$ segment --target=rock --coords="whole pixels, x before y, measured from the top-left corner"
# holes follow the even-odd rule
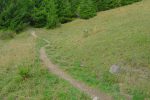
[[[94,97],[93,100],[98,100],[98,97]]]
[[[80,67],[84,67],[84,64],[80,64]]]
[[[116,65],[112,65],[110,68],[109,72],[113,74],[118,74],[120,71],[120,66]]]

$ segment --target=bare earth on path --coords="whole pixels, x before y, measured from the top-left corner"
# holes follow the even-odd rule
[[[47,55],[45,51],[45,47],[48,47],[49,45],[49,41],[45,39],[42,39],[44,41],[48,44],[46,45],[40,49],[40,58],[43,64],[48,68],[50,72],[54,74],[67,81],[75,87],[87,94],[94,100],[112,100],[112,97],[104,93],[92,88],[88,86],[82,82],[80,82],[71,77],[71,76],[58,67],[58,66],[53,64],[47,56]],[[41,40],[41,38],[36,35],[35,32],[32,32],[31,35],[35,38],[40,38]]]

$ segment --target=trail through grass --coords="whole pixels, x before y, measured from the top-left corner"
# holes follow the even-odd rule
[[[40,63],[39,56],[39,48],[43,45],[40,43],[36,43],[37,41],[31,36],[30,35],[30,31],[26,31],[16,37],[15,38],[15,39],[3,41],[0,40],[0,91],[0,99],[3,100],[16,100],[14,99],[23,100],[38,100],[36,99],[43,100],[90,100],[90,98],[72,86],[67,82],[48,72],[46,68]]]
[[[73,78],[63,70],[58,67],[57,65],[53,64],[47,56],[45,49],[47,47],[49,47],[50,43],[51,42],[47,40],[40,37],[35,34],[35,32],[32,32],[31,35],[35,38],[41,40],[47,44],[45,45],[42,47],[41,46],[40,53],[40,58],[42,63],[47,67],[50,72],[67,81],[76,88],[83,92],[87,94],[91,97],[92,100],[101,100],[99,99],[108,100],[112,100],[112,97],[104,93],[92,88],[88,86],[82,82],[78,81]]]
[[[107,11],[101,12],[96,17],[89,20],[82,20],[78,19],[70,23],[65,24],[61,27],[53,30],[37,29],[37,33],[42,37],[47,39],[50,41],[50,45],[47,49],[47,52],[54,63],[59,64],[61,68],[68,72],[75,78],[86,83],[87,84],[109,93],[114,96],[115,100],[120,100],[125,98],[122,93],[130,95],[134,100],[144,100],[144,98],[150,98],[150,87],[149,83],[150,83],[149,77],[150,73],[150,33],[150,1],[148,0],[144,0],[134,4]],[[109,67],[115,64],[121,66],[121,68],[125,69],[125,72],[121,73],[118,75],[113,75],[109,73]]]

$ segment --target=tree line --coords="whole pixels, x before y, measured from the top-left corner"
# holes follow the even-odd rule
[[[71,21],[75,18],[77,18],[88,19],[95,16],[97,11],[102,11],[125,5],[130,4],[134,2],[141,1],[139,0],[0,0],[0,29],[3,29],[10,30],[18,32],[22,30],[28,25],[35,27],[41,27],[54,28],[61,25],[61,23],[65,23]]]

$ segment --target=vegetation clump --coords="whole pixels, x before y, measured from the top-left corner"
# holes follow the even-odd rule
[[[18,71],[19,74],[22,78],[24,80],[30,77],[31,76],[29,67],[23,67],[23,66],[19,68],[19,73]]]

